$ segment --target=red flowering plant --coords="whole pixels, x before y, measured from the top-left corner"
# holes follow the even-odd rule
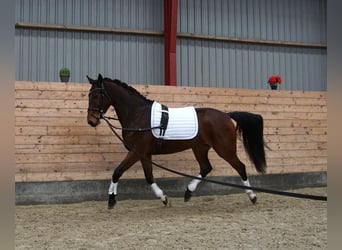
[[[277,89],[277,84],[281,84],[282,80],[280,76],[281,75],[274,75],[270,76],[268,80],[268,84],[270,85],[271,89]]]

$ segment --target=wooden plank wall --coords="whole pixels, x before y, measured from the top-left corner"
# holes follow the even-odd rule
[[[31,82],[15,82],[15,138],[16,182],[110,179],[113,170],[124,157],[126,150],[118,140],[112,136],[111,132],[104,122],[96,129],[89,127],[86,120],[89,84],[85,83]],[[230,89],[178,87],[143,85],[132,85],[140,92],[149,98],[172,107],[193,105],[197,107],[211,107],[226,111],[247,111],[261,114],[264,118],[264,126],[265,140],[272,151],[266,150],[268,165],[268,173],[318,172],[327,170],[327,92],[278,91],[264,90]],[[153,157],[157,162],[166,166],[191,174],[198,174],[199,169],[190,150],[178,154]],[[211,150],[210,157],[214,169],[210,175],[217,176],[236,175],[235,171]],[[143,172],[139,162],[124,174],[123,178],[143,178]],[[247,170],[250,175],[256,174],[239,143],[238,148],[240,157],[247,164]],[[177,177],[155,167],[154,173],[156,177]],[[107,114],[114,115],[112,108]]]

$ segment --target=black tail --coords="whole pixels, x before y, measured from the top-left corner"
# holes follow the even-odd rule
[[[263,119],[261,115],[249,113],[250,112],[230,112],[229,115],[237,124],[237,128],[238,133],[242,135],[244,147],[250,159],[253,163],[256,169],[260,173],[265,173],[267,166],[265,156],[264,146],[263,131]]]

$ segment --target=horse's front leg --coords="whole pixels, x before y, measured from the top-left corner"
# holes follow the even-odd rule
[[[141,159],[141,161],[143,168],[145,176],[145,178],[147,182],[151,187],[155,195],[159,198],[160,198],[164,205],[167,206],[169,205],[169,202],[167,197],[155,182],[153,175],[152,164],[151,159],[151,155],[147,155],[146,154],[145,159]]]
[[[136,155],[136,154],[130,151],[126,156],[125,158],[114,171],[112,176],[112,180],[109,188],[108,195],[109,193],[108,204],[108,209],[112,209],[114,207],[116,203],[117,187],[119,178],[121,177],[123,173],[139,160],[139,159]]]

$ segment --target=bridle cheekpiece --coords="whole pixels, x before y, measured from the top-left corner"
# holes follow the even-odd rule
[[[110,102],[111,100],[111,99],[109,95],[107,93],[104,87],[103,82],[102,80],[101,83],[101,87],[98,87],[90,90],[88,97],[89,95],[89,97],[94,94],[94,92],[100,91],[101,93],[101,106],[97,108],[88,108],[88,112],[90,111],[94,111],[99,112],[100,116],[100,119],[103,118],[105,112],[104,107],[104,99],[107,98]]]

